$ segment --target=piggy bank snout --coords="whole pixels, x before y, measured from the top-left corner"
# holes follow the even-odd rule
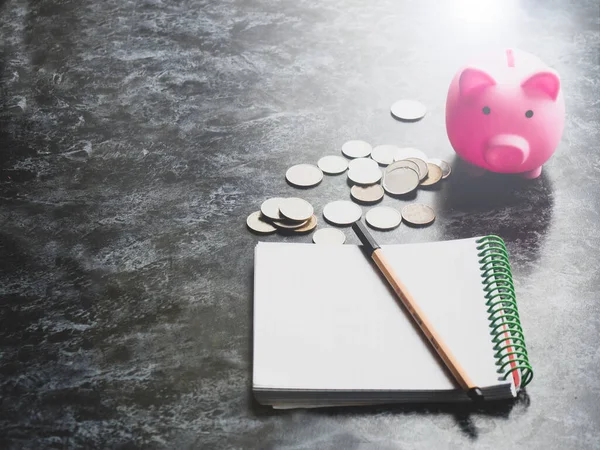
[[[529,154],[530,147],[528,141],[522,137],[517,135],[501,134],[493,137],[489,140],[484,151],[484,158],[489,165],[499,170],[513,169],[523,164],[526,160]]]

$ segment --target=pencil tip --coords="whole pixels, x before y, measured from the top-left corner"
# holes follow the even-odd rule
[[[470,398],[475,402],[480,402],[484,400],[484,397],[482,392],[480,388],[476,387],[469,389],[467,393]]]
[[[362,244],[367,250],[369,255],[373,253],[379,246],[375,240],[366,228],[366,226],[359,220],[352,224],[352,228],[358,237]]]

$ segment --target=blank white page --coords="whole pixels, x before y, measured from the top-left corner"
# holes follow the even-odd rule
[[[324,245],[289,243],[259,243],[255,248],[253,384],[255,388],[325,390],[436,390],[455,389],[456,385],[374,265],[356,245]],[[383,252],[430,321],[475,383],[481,387],[499,384],[493,352],[475,240],[474,238],[441,242],[382,246]]]

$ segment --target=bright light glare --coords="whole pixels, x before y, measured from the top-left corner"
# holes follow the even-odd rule
[[[455,0],[453,5],[455,14],[461,19],[471,23],[492,23],[503,20],[512,15],[517,7],[517,0]]]

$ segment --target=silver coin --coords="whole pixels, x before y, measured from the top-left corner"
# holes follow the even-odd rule
[[[382,187],[378,184],[374,184],[369,186],[360,186],[356,185],[351,187],[351,197],[360,202],[367,203],[375,203],[381,200],[384,195],[384,191]]]
[[[317,216],[313,214],[309,220],[305,222],[302,226],[294,229],[293,230],[294,233],[306,233],[313,230],[317,225],[318,221]]]
[[[352,160],[348,164],[348,170],[372,171],[379,170],[379,166],[377,162],[372,159],[368,158],[357,158]]]
[[[340,174],[347,170],[348,166],[348,161],[341,156],[335,155],[323,156],[318,162],[317,165],[321,170],[323,172],[327,174],[334,175]]]
[[[344,244],[346,238],[345,234],[341,231],[337,229],[331,228],[321,228],[315,232],[312,239],[315,244]]]
[[[428,165],[425,161],[419,158],[413,158],[415,157],[411,158],[407,158],[408,161],[414,162],[418,166],[419,172],[419,179],[422,180],[426,178],[428,174],[429,170]]]
[[[382,176],[382,171],[378,168],[376,169],[369,169],[365,170],[359,169],[352,169],[348,170],[348,178],[353,182],[360,185],[369,185],[377,183],[381,180]]]
[[[285,218],[292,221],[303,222],[309,219],[313,215],[314,211],[313,207],[310,203],[303,199],[294,197],[289,198],[285,198],[280,202],[279,207],[280,214]]]
[[[268,199],[261,204],[260,212],[267,218],[274,220],[278,220],[282,218],[279,211],[279,204],[285,199],[278,197]]]
[[[383,187],[388,194],[393,195],[402,195],[407,194],[415,190],[419,184],[419,177],[418,172],[408,167],[400,167],[390,171],[386,171],[383,181]]]
[[[372,150],[372,146],[368,143],[364,141],[360,140],[352,140],[343,144],[342,149],[342,153],[349,158],[353,158],[368,157]]]
[[[297,222],[284,219],[280,220],[271,220],[270,223],[274,225],[277,228],[285,230],[294,230],[303,227],[308,224],[309,220]]]
[[[431,163],[427,163],[428,167],[428,174],[426,178],[421,181],[421,186],[431,186],[439,182],[442,178],[442,169],[436,165]]]
[[[407,167],[413,170],[419,174],[419,167],[414,161],[406,160],[399,160],[389,165],[385,170],[384,174],[392,171],[398,168],[405,167]]]
[[[427,110],[425,106],[419,101],[403,99],[396,102],[391,106],[391,112],[393,116],[397,119],[407,121],[414,121],[418,120],[422,118],[426,115]]]
[[[413,203],[405,206],[402,210],[401,214],[404,221],[413,225],[419,225],[419,226],[431,224],[435,219],[435,213],[432,208],[426,205],[417,203]]]
[[[395,155],[397,155],[400,148],[394,145],[379,145],[374,147],[371,153],[371,158],[381,165],[384,166],[391,164],[394,160]]]
[[[261,211],[256,211],[249,215],[246,221],[248,228],[257,233],[262,234],[269,234],[275,232],[276,228],[269,223],[261,219]]]
[[[286,173],[286,178],[290,184],[300,187],[311,187],[320,183],[323,178],[323,173],[318,167],[310,164],[298,164],[289,168]]]
[[[418,149],[410,147],[403,147],[398,150],[395,155],[394,161],[402,160],[413,157],[421,159],[425,161],[428,159],[425,153]]]
[[[342,226],[349,225],[360,219],[362,215],[362,211],[360,207],[350,201],[341,200],[328,203],[323,210],[323,215],[326,220],[331,223]]]
[[[402,219],[400,212],[393,208],[384,206],[380,206],[372,209],[367,212],[365,216],[365,222],[373,228],[381,230],[390,230],[399,226]]]
[[[451,173],[451,167],[449,163],[440,159],[429,159],[427,162],[431,163],[436,165],[442,169],[442,178],[444,179],[448,177]]]

